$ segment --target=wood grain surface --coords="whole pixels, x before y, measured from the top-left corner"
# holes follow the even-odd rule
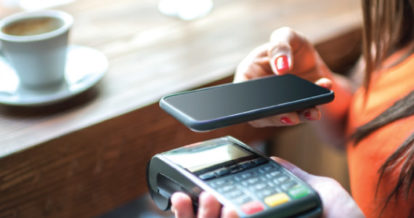
[[[57,8],[71,13],[76,18],[71,33],[71,43],[97,48],[109,59],[109,70],[101,82],[90,90],[62,103],[41,107],[18,107],[0,106],[0,217],[91,217],[104,213],[146,192],[145,175],[145,166],[150,157],[155,153],[197,141],[229,134],[248,142],[265,139],[274,133],[274,129],[255,129],[243,124],[205,133],[193,133],[160,110],[156,102],[163,95],[212,83],[230,82],[235,66],[254,47],[267,41],[273,29],[283,26],[291,26],[310,38],[333,69],[341,71],[354,61],[358,54],[360,14],[358,0],[323,1],[289,0],[216,0],[214,9],[207,17],[192,21],[184,21],[162,15],[157,11],[157,0],[79,0]],[[0,18],[20,10],[0,7]]]

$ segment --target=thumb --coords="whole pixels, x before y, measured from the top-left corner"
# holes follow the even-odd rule
[[[273,72],[278,75],[282,75],[288,73],[292,69],[293,63],[292,52],[292,48],[290,44],[294,35],[293,30],[287,27],[283,27],[274,31],[271,36],[270,45],[268,49],[268,55],[270,59],[270,65]]]
[[[276,75],[283,75],[288,73],[292,68],[292,58],[290,45],[286,43],[280,42],[278,44],[274,44],[269,48],[268,53],[268,54],[270,58],[269,63],[272,70]]]

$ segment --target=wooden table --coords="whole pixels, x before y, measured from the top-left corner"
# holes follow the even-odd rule
[[[72,14],[76,18],[71,34],[71,42],[99,49],[108,57],[110,67],[102,81],[92,89],[67,101],[55,105],[31,108],[0,106],[0,217],[87,217],[99,215],[135,198],[147,191],[145,180],[145,166],[150,157],[155,153],[197,141],[230,134],[247,142],[268,138],[275,129],[255,129],[243,124],[205,133],[193,133],[158,108],[157,101],[162,95],[214,83],[230,82],[235,66],[251,49],[267,40],[272,30],[285,25],[301,31],[317,44],[322,55],[335,70],[354,60],[359,34],[360,15],[358,0],[325,1],[321,0],[214,0],[215,7],[207,17],[192,21],[184,21],[162,15],[157,11],[157,0],[78,0],[67,5],[57,7]],[[0,18],[19,10],[0,7]]]

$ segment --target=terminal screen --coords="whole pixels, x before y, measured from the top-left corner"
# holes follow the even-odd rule
[[[187,169],[192,172],[195,172],[219,164],[229,161],[234,160],[252,155],[250,152],[230,142],[225,143],[209,145],[203,145],[199,146],[195,145],[181,148],[177,149],[164,153],[168,159],[174,162],[182,167]]]

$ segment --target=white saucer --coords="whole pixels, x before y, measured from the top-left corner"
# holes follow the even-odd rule
[[[36,106],[45,105],[61,101],[80,93],[86,90],[96,84],[101,79],[108,68],[108,62],[106,57],[100,52],[94,49],[77,45],[70,45],[68,48],[68,52],[65,77],[65,82],[61,85],[57,87],[52,87],[39,90],[34,90],[28,89],[19,85],[19,80],[14,70],[7,62],[3,56],[0,56],[0,104],[20,106]]]

